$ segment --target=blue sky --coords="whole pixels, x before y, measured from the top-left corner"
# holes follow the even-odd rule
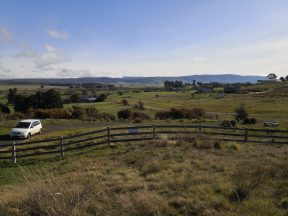
[[[114,77],[129,76],[172,76],[202,74],[223,74],[227,73],[247,75],[264,75],[275,72],[278,76],[288,75],[288,1],[284,0],[202,0],[136,0],[57,0],[44,1],[34,0],[0,0],[0,78],[45,77],[63,77],[108,76]]]

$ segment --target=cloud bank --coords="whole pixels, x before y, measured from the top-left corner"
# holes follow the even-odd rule
[[[70,34],[68,32],[64,31],[48,30],[46,30],[46,32],[50,38],[61,40],[64,40],[70,37]]]
[[[12,35],[11,33],[7,28],[3,27],[0,26],[0,42],[10,42],[12,39]]]

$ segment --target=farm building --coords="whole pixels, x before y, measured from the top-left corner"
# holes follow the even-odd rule
[[[213,89],[209,87],[200,87],[197,89],[197,93],[212,93],[213,91]]]
[[[257,80],[257,84],[265,84],[274,83],[278,81],[276,80]]]
[[[97,98],[92,96],[82,95],[80,97],[81,101],[86,102],[96,102]]]
[[[240,91],[240,86],[238,85],[234,85],[236,86],[225,86],[224,89],[224,93],[228,94],[231,93],[239,93]]]

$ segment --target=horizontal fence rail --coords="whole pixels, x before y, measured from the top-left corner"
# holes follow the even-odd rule
[[[44,155],[56,155],[64,158],[66,152],[76,151],[80,149],[91,148],[97,146],[106,144],[108,147],[114,143],[125,142],[132,142],[153,140],[160,139],[162,135],[169,136],[174,139],[180,139],[184,136],[199,137],[202,139],[206,139],[239,142],[264,143],[288,144],[288,130],[255,129],[236,128],[232,128],[203,125],[143,125],[141,126],[117,127],[109,127],[101,129],[73,135],[47,139],[43,140],[15,142],[11,144],[0,145],[0,160],[12,160],[13,163],[16,163],[18,158],[30,157]]]

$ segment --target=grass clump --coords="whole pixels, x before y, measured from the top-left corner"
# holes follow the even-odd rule
[[[258,187],[264,182],[267,180],[267,173],[265,169],[265,167],[257,165],[252,166],[248,164],[243,164],[238,166],[234,172],[231,177],[232,185],[233,183],[234,190],[230,196],[229,199],[232,201],[242,201],[249,198],[249,195]]]

